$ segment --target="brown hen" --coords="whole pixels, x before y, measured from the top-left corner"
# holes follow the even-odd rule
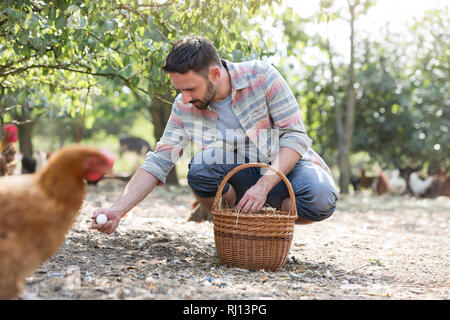
[[[17,152],[17,148],[14,143],[18,140],[18,130],[16,124],[7,124],[4,128],[5,134],[2,139],[0,147],[0,176],[11,175],[13,172],[17,164],[16,156]]]
[[[0,299],[9,299],[17,297],[24,288],[25,278],[30,275],[59,249],[63,242],[66,234],[71,227],[82,204],[85,194],[85,186],[84,177],[95,172],[105,172],[109,170],[108,162],[104,155],[95,149],[78,145],[73,145],[61,149],[54,153],[46,167],[36,173],[28,175],[0,177]]]

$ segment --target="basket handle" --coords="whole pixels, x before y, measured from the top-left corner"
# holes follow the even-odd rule
[[[224,178],[220,184],[218,189],[213,203],[212,210],[214,210],[217,206],[224,187],[230,178],[237,172],[243,169],[251,167],[261,167],[269,169],[276,173],[283,181],[286,185],[289,193],[290,199],[290,206],[289,215],[297,215],[297,213],[294,192],[290,182],[284,174],[280,170],[269,165],[264,163],[259,163],[253,162],[255,163],[248,163],[240,165],[235,168],[228,173]]]

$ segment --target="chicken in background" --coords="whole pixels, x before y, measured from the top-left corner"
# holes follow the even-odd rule
[[[124,135],[122,135],[119,140],[120,146],[119,154],[121,155],[126,151],[130,151],[135,152],[139,155],[144,155],[148,152],[152,150],[150,144],[145,140],[141,138],[132,136]]]
[[[372,177],[366,176],[366,172],[364,168],[363,169],[362,167],[361,172],[359,177],[353,176],[351,178],[351,183],[353,186],[355,192],[359,191],[363,189],[374,189],[377,178],[378,177]]]
[[[4,126],[5,135],[2,140],[2,143],[0,149],[0,176],[11,175],[17,165],[17,161],[16,157],[17,153],[17,148],[14,143],[18,140],[18,130],[16,125],[13,124],[9,124]]]
[[[360,178],[353,174],[352,174],[350,178],[350,183],[352,184],[354,192],[358,192],[359,190]]]
[[[48,158],[46,153],[40,150],[35,150],[33,158],[22,154],[21,157],[22,173],[26,174],[29,173],[33,173],[43,168],[48,162]]]
[[[66,234],[71,227],[83,202],[86,189],[85,177],[95,173],[103,174],[110,169],[108,161],[102,153],[93,148],[77,145],[61,148],[53,154],[48,163],[43,169],[33,174],[14,176],[0,177],[0,299],[11,299],[17,297],[24,288],[26,277],[30,275],[59,249],[63,242]]]
[[[390,188],[390,193],[397,195],[401,195],[404,194],[407,188],[406,180],[400,176],[400,170],[396,169],[390,172],[386,172],[388,176]]]
[[[0,152],[2,152],[9,143],[13,143],[17,141],[18,139],[18,129],[16,125],[12,124],[8,124],[4,126],[5,135],[2,140],[2,143],[0,148]]]
[[[444,196],[450,197],[450,175],[444,170],[442,169],[437,172],[429,189],[428,190],[429,196],[435,198],[435,197]]]
[[[380,170],[380,172],[376,181],[374,190],[377,195],[383,195],[389,193],[390,193],[391,189],[390,183],[388,178],[386,174],[383,170]]]
[[[428,177],[424,180],[420,178],[418,173],[416,172],[412,172],[409,177],[409,186],[414,196],[419,197],[425,194],[430,187],[433,181],[433,177]]]

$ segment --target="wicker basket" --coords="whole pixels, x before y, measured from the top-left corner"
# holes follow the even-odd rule
[[[222,263],[230,267],[252,270],[264,269],[269,270],[277,270],[283,266],[287,258],[290,248],[297,216],[294,192],[289,181],[281,171],[264,163],[248,163],[236,167],[225,176],[217,191],[212,208],[216,251]],[[278,211],[263,209],[257,213],[240,213],[232,208],[218,208],[223,188],[232,175],[239,171],[249,167],[262,167],[270,169],[280,176],[288,188],[291,204],[289,212]]]

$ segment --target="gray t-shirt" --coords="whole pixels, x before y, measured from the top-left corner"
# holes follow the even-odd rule
[[[218,115],[217,129],[222,134],[222,139],[227,146],[227,150],[235,150],[253,161],[258,161],[258,153],[255,146],[250,142],[244,130],[232,109],[232,96],[230,95],[219,102],[212,101],[211,106]]]

